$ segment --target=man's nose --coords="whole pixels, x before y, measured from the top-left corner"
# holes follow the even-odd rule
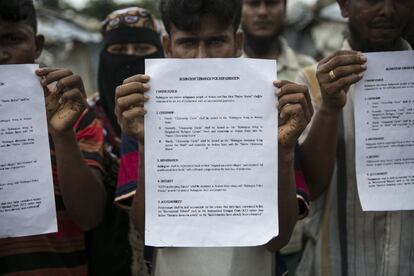
[[[258,9],[257,11],[258,15],[267,15],[268,11],[267,9],[267,5],[265,1],[261,1],[257,9]]]
[[[385,0],[383,5],[382,8],[381,13],[384,15],[388,15],[386,16],[392,15],[396,13],[394,0]]]
[[[208,52],[206,47],[204,43],[200,43],[197,49],[196,58],[204,58],[208,57]]]

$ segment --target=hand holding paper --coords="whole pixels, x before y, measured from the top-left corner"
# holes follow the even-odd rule
[[[150,99],[144,93],[149,91],[149,87],[148,83],[150,79],[149,76],[143,75],[136,75],[125,80],[123,84],[117,88],[115,96],[116,98],[116,102],[115,113],[118,119],[119,124],[125,134],[135,138],[142,144],[144,144],[144,115],[146,112],[143,104]]]
[[[313,109],[308,90],[306,86],[300,85],[286,81],[278,81],[274,83],[277,88],[278,103],[279,117],[278,138],[281,149],[285,148],[289,150],[293,149],[296,144],[299,137],[310,121],[313,114]]]
[[[316,74],[321,89],[322,103],[322,108],[337,112],[339,112],[345,105],[347,98],[347,93],[350,86],[361,79],[366,68],[366,57],[357,51],[353,51],[341,50],[323,59],[319,62]]]
[[[49,132],[53,135],[58,135],[66,132],[72,129],[73,126],[87,106],[85,96],[85,92],[81,78],[70,71],[62,69],[43,68],[37,70],[36,74],[42,78],[41,83],[43,87],[45,94],[46,109],[49,128]]]

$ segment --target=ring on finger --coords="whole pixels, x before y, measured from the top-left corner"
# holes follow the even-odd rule
[[[338,79],[333,70],[332,70],[329,72],[329,76],[332,81],[336,81]]]

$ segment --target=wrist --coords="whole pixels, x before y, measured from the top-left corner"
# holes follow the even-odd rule
[[[320,108],[319,107],[319,112],[326,116],[339,116],[339,115],[342,110],[342,108],[339,108],[335,106],[330,105],[323,101],[322,102]]]
[[[279,154],[278,159],[279,163],[292,163],[294,160],[294,152],[295,154],[294,146],[292,147],[279,146]]]
[[[75,133],[72,128],[58,133],[56,132],[50,133],[51,136],[53,141],[55,144],[60,142],[64,144],[65,143],[68,141],[74,141],[76,140]]]
[[[139,141],[138,142],[138,149],[140,154],[144,154],[145,150],[145,147],[143,142]]]

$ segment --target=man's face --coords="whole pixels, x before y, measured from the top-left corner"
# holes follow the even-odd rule
[[[362,47],[366,48],[366,50],[373,49],[379,50],[390,48],[401,35],[411,15],[414,4],[414,0],[340,0],[341,10],[343,16],[349,18],[349,23],[352,35]]]
[[[277,36],[280,32],[282,28],[285,14],[285,4],[284,0],[243,0],[242,16],[241,23],[242,23],[243,31],[251,36],[261,38],[267,38]]]
[[[188,32],[178,29],[173,24],[170,29],[170,35],[163,38],[163,44],[166,56],[172,58],[218,58],[239,57],[241,54],[241,50],[243,42],[243,37],[241,33],[234,34],[234,30],[232,25],[224,27],[220,24],[212,17],[205,17],[201,22],[200,30],[193,32]]]
[[[17,23],[15,22],[4,21],[0,19],[0,64],[15,64],[34,63],[35,59],[39,57],[41,53],[43,45],[43,36],[36,36],[32,27],[22,22]]]

